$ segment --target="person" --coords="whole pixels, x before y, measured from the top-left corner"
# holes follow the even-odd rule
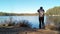
[[[40,7],[40,9],[38,9],[39,19],[39,29],[43,29],[41,28],[45,29],[44,18],[44,12],[45,12],[43,8],[44,7]]]

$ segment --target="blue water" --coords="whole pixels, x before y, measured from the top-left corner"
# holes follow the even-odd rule
[[[29,21],[30,24],[31,22],[32,26],[33,27],[34,27],[38,28],[39,26],[39,19],[38,18],[40,17],[36,16],[0,16],[0,25],[2,22],[3,24],[5,20],[9,20],[10,17],[12,17],[12,20],[15,21],[27,20]],[[45,25],[46,23],[46,17],[45,15],[44,19]]]

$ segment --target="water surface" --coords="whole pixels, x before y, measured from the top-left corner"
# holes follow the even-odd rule
[[[17,21],[15,22],[23,20],[28,20],[30,24],[31,22],[32,26],[33,27],[34,27],[38,28],[39,24],[39,19],[38,18],[40,17],[36,16],[0,16],[0,25],[2,22],[3,24],[5,20],[9,20],[10,18],[11,17],[12,17],[12,21]],[[46,15],[44,18],[44,22],[46,23]]]

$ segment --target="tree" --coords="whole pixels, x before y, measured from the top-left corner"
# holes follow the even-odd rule
[[[56,7],[48,9],[46,12],[47,15],[60,15],[60,6],[58,7]]]

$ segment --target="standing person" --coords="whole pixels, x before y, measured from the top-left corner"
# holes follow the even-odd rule
[[[44,12],[45,12],[43,8],[44,7],[40,7],[40,9],[38,9],[39,19],[39,29],[43,29],[42,28],[44,29],[45,28],[44,19]]]

